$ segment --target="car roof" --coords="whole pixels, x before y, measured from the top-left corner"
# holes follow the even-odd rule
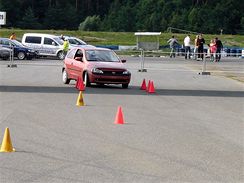
[[[39,36],[52,37],[52,38],[55,37],[59,37],[60,39],[60,36],[50,34],[40,33],[25,33],[24,36]]]

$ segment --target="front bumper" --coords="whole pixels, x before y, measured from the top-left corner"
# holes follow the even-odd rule
[[[95,83],[112,84],[128,84],[130,83],[131,75],[117,76],[112,76],[100,75],[91,73],[89,76],[89,79],[91,83]]]

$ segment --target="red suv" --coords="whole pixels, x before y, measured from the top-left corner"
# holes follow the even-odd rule
[[[127,60],[120,60],[118,56],[117,56],[115,52],[109,49],[99,48],[81,48],[77,47],[70,50],[67,55],[64,61],[64,65],[62,69],[62,78],[64,84],[69,84],[70,80],[76,80],[80,77],[82,77],[85,85],[89,87],[91,83],[106,84],[122,84],[122,88],[128,88],[129,82],[130,84],[131,74],[125,67],[123,63]]]

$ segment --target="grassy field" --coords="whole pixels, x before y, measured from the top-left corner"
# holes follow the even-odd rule
[[[15,32],[18,40],[22,40],[21,39],[24,33],[45,33],[59,35],[63,34],[64,35],[74,36],[79,38],[85,41],[90,44],[95,45],[136,45],[136,37],[133,32],[103,32],[81,31],[77,31],[55,30],[31,30],[11,29],[0,29],[0,37],[9,37],[12,32]],[[205,34],[204,37],[206,41],[206,43],[209,43],[212,38],[219,37],[222,41],[225,46],[227,46],[244,47],[244,35],[213,35]],[[159,36],[160,45],[167,45],[167,40],[174,34],[181,44],[183,43],[183,40],[186,35],[187,34],[166,33],[162,33],[160,37]],[[153,41],[157,39],[153,37],[144,37],[143,39],[147,40],[148,41]],[[191,35],[191,36],[192,41],[195,37],[195,35]]]

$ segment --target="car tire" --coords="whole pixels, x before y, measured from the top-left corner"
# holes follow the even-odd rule
[[[90,79],[89,81],[89,76],[87,72],[85,72],[83,79],[84,77],[84,81],[83,81],[85,86],[87,87],[91,86]]]
[[[64,84],[69,84],[70,83],[70,79],[69,79],[67,71],[64,69],[62,73],[62,79]]]
[[[17,54],[17,58],[20,60],[24,60],[25,58],[25,53],[24,52],[20,52]]]
[[[126,88],[124,89],[128,88],[129,84],[122,84],[122,88]]]
[[[65,56],[63,51],[59,51],[57,55],[57,57],[61,60],[62,60],[66,57]]]

